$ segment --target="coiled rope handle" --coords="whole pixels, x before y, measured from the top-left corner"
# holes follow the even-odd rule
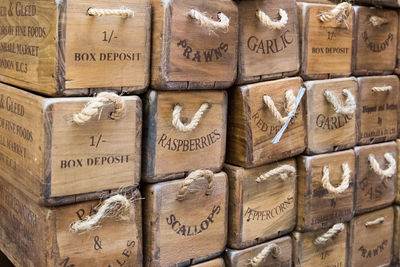
[[[222,29],[223,30],[228,31],[229,26],[230,22],[229,18],[223,13],[218,11],[217,15],[218,21],[216,21],[208,17],[202,13],[194,9],[191,9],[188,14],[189,17],[197,21],[200,25],[205,27],[213,31],[214,30]]]
[[[207,195],[211,194],[214,188],[214,183],[215,185],[214,178],[214,174],[212,171],[208,170],[198,170],[191,172],[184,180],[181,187],[178,192],[177,199],[178,200],[184,200],[184,199],[188,192],[188,190],[191,184],[195,181],[201,178],[205,178],[208,182],[208,186],[206,191],[206,195]]]
[[[281,253],[280,249],[278,245],[274,243],[270,244],[268,244],[259,254],[250,260],[250,265],[254,267],[260,265],[260,263],[270,255],[275,258],[277,258],[280,254]]]
[[[120,16],[123,18],[130,18],[134,16],[134,11],[125,7],[123,7],[116,9],[110,9],[92,8],[92,7],[87,10],[87,14],[90,16]]]
[[[348,25],[347,20],[351,13],[352,9],[351,4],[347,3],[348,2],[344,2],[337,5],[332,9],[328,11],[324,12],[322,12],[319,16],[321,22],[327,22],[332,21],[334,18],[338,24],[345,23],[348,28]]]
[[[287,25],[288,21],[288,16],[285,10],[281,9],[279,9],[280,20],[276,21],[274,21],[267,15],[262,11],[261,10],[257,10],[256,12],[256,16],[262,24],[269,28],[271,30],[280,30],[284,28]]]
[[[211,106],[207,103],[203,103],[193,117],[189,124],[183,124],[180,118],[181,116],[182,107],[180,104],[176,104],[173,111],[172,116],[172,125],[177,129],[182,132],[186,132],[193,131],[197,126],[205,111]]]
[[[343,163],[342,166],[343,173],[342,177],[342,181],[340,185],[338,187],[334,187],[330,182],[329,171],[329,167],[325,166],[323,168],[323,176],[321,180],[323,188],[327,190],[330,193],[338,194],[342,193],[349,187],[350,181],[350,177],[351,171],[349,167],[348,163]]]
[[[367,227],[377,225],[383,223],[385,219],[383,218],[385,217],[380,217],[372,221],[369,221],[365,223],[365,227]]]
[[[266,95],[263,96],[264,103],[265,103],[271,112],[275,119],[281,123],[281,125],[285,125],[286,121],[290,119],[291,113],[292,115],[295,111],[296,105],[295,107],[296,98],[293,92],[293,90],[289,90],[285,92],[285,104],[284,108],[287,114],[287,116],[283,117],[276,107],[274,102],[270,96]]]
[[[374,155],[373,154],[369,154],[368,159],[369,163],[369,167],[378,175],[381,176],[382,179],[391,177],[395,174],[396,170],[397,163],[394,157],[389,153],[385,153],[384,156],[385,160],[389,163],[389,165],[385,170],[381,169],[381,168]]]
[[[368,21],[368,23],[375,27],[380,26],[384,24],[388,23],[388,20],[384,18],[377,16],[371,16]]]
[[[349,115],[354,114],[354,113],[356,109],[356,102],[354,97],[348,89],[344,89],[343,88],[342,93],[346,98],[345,102],[343,103],[332,91],[326,90],[324,91],[324,95],[327,101],[332,105],[335,112],[339,114],[345,115]]]
[[[392,90],[392,86],[386,86],[376,87],[377,86],[371,88],[372,93],[373,92],[383,92],[390,91]]]
[[[256,182],[259,183],[263,181],[267,180],[272,177],[277,176],[281,179],[284,180],[288,179],[290,177],[295,177],[296,173],[296,168],[290,165],[282,165],[263,174],[256,178]]]
[[[339,223],[334,225],[327,231],[327,232],[322,235],[318,237],[313,241],[314,245],[325,245],[327,241],[334,237],[335,236],[339,233],[344,230],[345,227],[343,223]]]
[[[86,106],[77,114],[72,114],[72,122],[79,125],[83,125],[99,113],[102,108],[107,104],[114,103],[114,110],[111,114],[110,117],[115,120],[120,119],[125,112],[125,103],[122,97],[114,93],[110,92],[103,92],[100,93],[86,104]]]

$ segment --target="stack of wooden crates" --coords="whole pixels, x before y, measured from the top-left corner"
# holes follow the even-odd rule
[[[0,0],[0,250],[17,266],[108,266],[183,266],[212,267],[225,266],[381,266],[398,265],[400,258],[400,185],[398,178],[400,109],[399,82],[400,67],[398,2],[389,0],[333,3],[327,0],[299,2],[292,0],[84,0]]]

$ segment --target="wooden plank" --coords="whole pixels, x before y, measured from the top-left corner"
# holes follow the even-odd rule
[[[282,127],[282,123],[273,114],[263,99],[266,94],[272,99],[276,108],[282,117],[286,117],[288,113],[285,107],[287,101],[285,96],[287,91],[291,90],[296,97],[302,85],[302,80],[298,77],[284,79],[241,86],[232,89],[229,96],[228,137],[227,155],[226,161],[236,165],[248,168],[262,165],[298,155],[304,151],[305,143],[304,108],[302,102],[299,105],[295,116],[290,122],[288,127],[284,132],[280,140],[277,144],[272,144],[272,141]]]
[[[184,266],[196,263],[213,258],[220,254],[224,250],[227,238],[228,214],[228,187],[226,174],[222,172],[215,174],[213,190],[206,196],[205,191],[208,187],[207,180],[203,179],[198,179],[190,186],[189,191],[183,200],[177,200],[178,192],[181,188],[184,182],[182,179],[154,184],[147,184],[144,188],[143,195],[146,200],[143,207],[144,215],[144,235],[146,239],[144,246],[144,261],[145,266],[167,266],[174,265]],[[182,250],[184,247],[184,254]]]
[[[229,205],[229,218],[228,247],[236,249],[240,249],[255,245],[277,237],[282,236],[292,231],[296,222],[296,164],[294,159],[286,160],[256,168],[246,169],[227,164],[224,165],[224,169],[228,175],[230,200]],[[277,171],[281,167],[286,167],[283,171],[271,176],[269,171]],[[257,179],[262,176],[268,179],[257,182]],[[293,173],[291,169],[295,169]]]
[[[398,150],[396,142],[388,142],[381,144],[357,147],[354,149],[356,157],[355,182],[355,213],[359,214],[379,209],[392,204],[396,196],[397,188],[397,179]],[[378,164],[378,166],[369,160],[369,155],[372,155]],[[394,162],[388,162],[387,157],[391,158]],[[384,176],[380,175],[382,171],[386,171]],[[387,152],[391,155],[386,156]],[[389,173],[390,169],[393,173]]]
[[[0,83],[0,108],[3,112],[0,118],[0,168],[6,179],[24,191],[29,191],[34,195],[36,200],[44,204],[64,204],[74,202],[77,195],[127,187],[134,187],[138,185],[140,178],[141,150],[141,99],[136,96],[128,96],[120,97],[125,104],[125,111],[120,120],[110,118],[115,106],[111,104],[104,105],[100,114],[82,125],[78,125],[70,122],[71,115],[79,113],[92,98],[45,98]],[[98,198],[95,193],[92,198]]]
[[[285,236],[271,241],[241,250],[236,250],[228,248],[225,253],[226,265],[229,267],[233,267],[248,266],[250,261],[260,254],[263,250],[265,248],[269,246],[273,248],[277,247],[276,251],[272,251],[276,254],[278,250],[279,251],[278,255],[274,254],[269,254],[264,258],[260,257],[261,261],[258,266],[267,266],[288,267],[292,266],[292,240],[289,236]]]
[[[238,19],[238,10],[236,4],[230,0],[157,0],[151,0],[153,8],[152,53],[152,68],[151,87],[157,89],[222,89],[230,87],[236,79],[237,71]],[[197,20],[189,17],[189,13],[191,9],[197,10],[209,20],[218,21],[219,12],[223,13],[229,20],[229,26],[225,28],[210,29],[207,25],[200,25]]]
[[[274,0],[270,1],[262,0],[253,0],[249,1],[239,1],[238,6],[240,15],[239,20],[239,53],[238,78],[237,83],[242,84],[279,78],[296,75],[299,70],[300,63],[297,11],[295,0]],[[282,18],[279,14],[279,9],[283,9],[288,18],[286,25],[280,29],[272,29],[262,23],[256,15],[257,10],[261,11],[274,21],[278,21]],[[268,60],[268,64],[264,63]]]
[[[221,258],[217,258],[215,259],[201,263],[192,265],[190,266],[199,267],[224,267],[225,265],[224,260]]]
[[[392,253],[393,223],[393,207],[388,207],[388,208],[372,212],[353,218],[350,224],[350,232],[348,266],[387,266],[391,263]]]
[[[397,126],[398,114],[399,80],[397,76],[392,75],[390,76],[384,76],[362,77],[357,78],[358,82],[358,95],[357,118],[357,144],[363,145],[388,141],[396,139],[398,132]],[[376,91],[378,90],[387,90],[385,91]]]
[[[393,244],[393,251],[392,264],[395,266],[400,263],[400,231],[399,233],[400,227],[400,208],[398,205],[394,205],[393,207],[394,211],[394,225]]]
[[[354,212],[354,186],[355,164],[355,158],[353,149],[339,152],[313,156],[299,156],[297,161],[298,175],[298,179],[297,188],[298,192],[297,209],[297,224],[296,229],[301,232],[306,231],[312,231],[329,227],[337,223],[346,222],[352,219]],[[336,192],[325,185],[324,173],[326,166],[329,170],[328,181],[334,188],[344,188],[340,192]],[[349,174],[346,174],[346,169],[343,165],[347,163]]]

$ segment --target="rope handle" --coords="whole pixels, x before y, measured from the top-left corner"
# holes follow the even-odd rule
[[[282,9],[279,9],[279,12],[280,18],[278,21],[274,21],[264,12],[260,10],[256,10],[256,16],[262,24],[269,28],[271,30],[280,30],[284,28],[287,25],[288,21],[288,16],[286,11]]]
[[[369,154],[368,159],[369,163],[369,167],[378,175],[381,176],[382,179],[392,177],[395,173],[397,164],[395,158],[389,153],[385,153],[384,156],[385,160],[389,163],[389,165],[385,170],[381,169],[381,168],[374,155],[373,154]]]
[[[197,126],[204,113],[210,106],[211,105],[207,103],[203,103],[193,117],[189,124],[183,124],[180,118],[181,116],[182,107],[180,104],[176,104],[173,111],[172,116],[172,125],[178,130],[182,132],[186,132],[193,131]]]
[[[321,22],[327,22],[332,21],[334,18],[338,24],[340,24],[344,22],[347,28],[348,28],[348,24],[347,20],[350,15],[352,8],[351,4],[350,4],[346,2],[342,2],[334,7],[334,8],[328,11],[322,12],[319,16]]]
[[[208,170],[197,170],[192,172],[184,179],[184,180],[181,187],[178,192],[177,199],[177,200],[181,201],[184,200],[184,199],[188,192],[188,190],[191,184],[195,181],[201,178],[203,178],[207,180],[208,184],[208,186],[206,190],[206,195],[210,195],[212,192],[214,188],[215,181],[214,180],[214,174],[212,171]]]
[[[270,96],[269,96],[265,94],[263,97],[264,102],[272,113],[276,120],[280,122],[282,126],[283,125],[287,122],[286,121],[290,119],[292,114],[294,114],[296,107],[296,97],[292,89],[285,91],[285,107],[284,107],[287,114],[287,116],[283,117],[276,107],[275,103]]]
[[[290,177],[295,177],[296,173],[296,168],[290,165],[282,165],[263,174],[256,178],[256,182],[259,183],[268,179],[274,176],[278,176],[281,180],[286,180]]]
[[[253,257],[250,261],[250,265],[254,267],[260,265],[260,263],[270,255],[274,258],[276,258],[280,255],[281,251],[279,246],[277,244],[273,243],[271,244],[269,244],[265,247],[263,249],[257,256]]]
[[[325,245],[327,242],[329,240],[338,234],[342,231],[343,231],[345,227],[343,223],[338,223],[334,225],[329,229],[329,230],[320,236],[318,237],[313,241],[314,245]]]
[[[224,13],[220,12],[217,13],[218,22],[210,18],[204,14],[194,9],[190,9],[188,16],[193,19],[197,21],[200,25],[210,29],[210,30],[214,30],[221,29],[227,31],[228,31],[230,20]]]
[[[90,7],[87,11],[87,14],[90,16],[120,16],[123,18],[130,18],[134,16],[134,11],[125,7],[123,7],[115,9],[108,9],[94,8]]]
[[[385,217],[380,217],[372,221],[369,221],[365,223],[365,227],[367,227],[377,225],[383,223],[385,219],[383,218]]]
[[[369,17],[368,22],[369,24],[375,27],[380,26],[384,24],[388,23],[388,20],[384,18],[377,16],[374,15]]]
[[[354,97],[351,92],[347,89],[342,89],[342,93],[346,98],[345,102],[343,103],[332,91],[326,90],[324,91],[324,95],[327,101],[332,105],[335,112],[339,114],[346,115],[350,115],[354,113],[356,109],[356,102]]]
[[[392,90],[392,86],[383,86],[379,87],[375,86],[376,87],[372,87],[371,90],[373,92],[383,92],[390,91]]]
[[[329,171],[329,167],[325,166],[323,168],[323,176],[321,180],[323,188],[327,190],[328,190],[329,193],[339,194],[344,192],[349,186],[350,182],[350,177],[351,171],[349,167],[348,163],[343,163],[342,166],[343,173],[342,177],[342,181],[340,185],[336,187],[333,186],[330,182]]]

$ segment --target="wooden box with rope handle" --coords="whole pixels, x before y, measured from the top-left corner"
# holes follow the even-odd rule
[[[391,262],[393,241],[394,225],[393,227],[394,219],[393,207],[390,207],[365,214],[353,218],[350,223],[349,254],[347,266],[389,266]]]
[[[356,143],[356,107],[358,92],[356,78],[339,78],[329,80],[311,81],[305,82],[306,92],[306,130],[307,134],[306,141],[307,146],[305,151],[308,155],[317,154],[335,151],[342,150],[354,147]]]
[[[394,75],[388,76],[381,76],[361,77],[357,78],[358,82],[358,93],[357,116],[357,145],[364,145],[395,140],[398,134],[398,130],[397,125],[399,117],[398,113],[399,83],[398,77]]]
[[[142,266],[142,234],[141,199],[139,190],[130,191],[125,194],[106,195],[102,201],[88,201],[56,207],[43,207],[28,195],[24,193],[1,176],[0,181],[0,250],[4,252],[14,265],[19,267],[102,266],[124,266],[131,267]]]
[[[248,169],[227,164],[224,165],[224,170],[228,174],[229,188],[229,218],[228,247],[235,249],[241,249],[252,246],[283,235],[292,231],[296,222],[296,164],[295,159],[289,159],[259,167]]]
[[[297,162],[297,170],[298,174],[297,181],[297,224],[296,229],[301,232],[318,230],[318,229],[330,227],[337,223],[350,221],[353,217],[354,211],[354,187],[355,165],[355,158],[353,149],[344,151],[313,156],[299,156]]]
[[[150,63],[150,38],[151,10],[149,0],[110,1],[106,0],[67,1],[59,0],[40,0],[33,2],[29,0],[14,1],[6,0],[0,0],[1,14],[0,18],[2,47],[0,61],[0,80],[4,82],[40,93],[53,96],[86,95],[92,94],[97,91],[106,89],[124,93],[141,93],[148,85],[150,77],[149,71]]]
[[[153,11],[152,46],[151,87],[157,89],[170,90],[185,89],[222,89],[230,87],[236,79],[237,74],[238,18],[238,10],[236,4],[230,0],[151,0]]]
[[[141,100],[136,96],[119,96],[114,93],[104,92],[99,94],[95,97],[67,98],[46,98],[0,83],[0,169],[5,178],[23,190],[31,192],[37,201],[45,205],[57,205],[82,201],[97,198],[101,191],[138,186],[140,178],[141,154],[142,111]]]
[[[227,238],[228,216],[228,186],[226,173],[222,172],[215,174],[209,170],[197,170],[190,173],[186,178],[154,184],[147,184],[142,191],[145,199],[143,210],[144,234],[145,238],[144,247],[144,266],[186,266],[216,257],[222,253],[225,248]]]
[[[348,225],[344,223],[337,223],[331,227],[310,232],[305,233],[297,232],[292,232],[293,244],[293,262],[294,266],[299,267],[331,266],[332,267],[342,267],[346,266],[348,251],[349,247],[348,242]]]
[[[223,267],[225,266],[225,262],[224,262],[223,258],[220,257],[212,260],[211,260],[196,264],[190,266],[197,267]]]
[[[240,250],[237,250],[229,248],[226,251],[224,255],[227,267],[234,267],[249,266],[253,267],[260,266],[292,267],[292,240],[289,236],[285,236],[277,239],[272,240],[268,242],[244,249]]]
[[[160,91],[150,90],[144,102],[144,112],[143,165],[142,172],[144,181],[152,183],[171,179],[184,177],[187,172],[199,169],[206,168],[216,172],[222,169],[225,156],[226,139],[227,103],[228,99],[227,92],[222,90],[206,91]]]
[[[301,39],[301,50],[302,60],[301,75],[305,80],[316,79],[323,79],[348,76],[351,74],[351,59],[352,43],[353,13],[351,5],[346,2],[335,5],[306,3],[298,3],[299,15],[299,24]]]
[[[356,164],[355,175],[355,213],[359,214],[382,208],[391,205],[396,197],[397,187],[398,148],[396,142],[388,142],[380,144],[365,146],[355,147]]]
[[[300,66],[297,8],[295,0],[273,0],[271,1],[263,0],[239,1],[238,6],[240,15],[239,20],[239,46],[238,83],[242,84],[279,78],[288,76],[292,76],[298,73]]]
[[[258,166],[279,160],[292,157],[303,152],[305,148],[305,139],[304,110],[302,98],[304,91],[301,78],[297,77],[240,86],[232,89],[229,95],[229,101],[227,149],[227,157],[226,161],[232,164],[248,168]]]

